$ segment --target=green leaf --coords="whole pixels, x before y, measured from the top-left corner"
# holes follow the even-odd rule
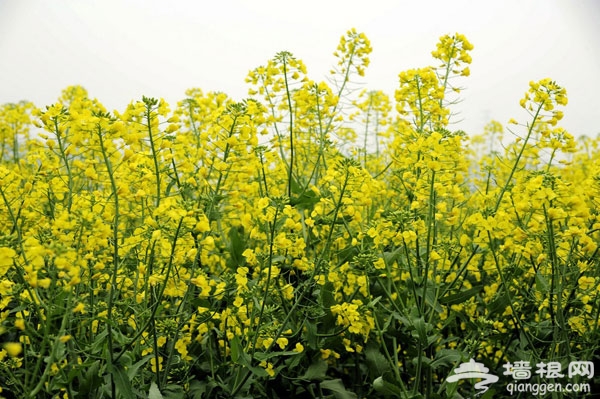
[[[491,399],[495,397],[497,397],[497,392],[495,388],[490,388],[489,390],[484,393],[481,397],[481,399]]]
[[[243,235],[244,231],[243,227],[232,227],[229,231],[229,251],[230,257],[229,261],[230,265],[229,265],[234,271],[239,265],[243,265],[245,263],[245,259],[242,255],[245,249],[245,243]]]
[[[434,369],[440,366],[452,366],[461,361],[464,357],[463,352],[453,349],[442,349],[435,353],[435,357],[432,363],[431,362],[431,367]]]
[[[390,365],[387,358],[379,351],[377,347],[371,346],[365,350],[366,361],[368,365],[369,373],[372,375],[379,376],[390,370]]]
[[[243,349],[239,340],[239,336],[234,336],[230,341],[231,358],[234,363],[238,363],[238,361],[240,358],[241,353],[243,353]]]
[[[425,322],[424,317],[417,317],[419,318],[414,318],[412,321],[413,326],[414,326],[420,341],[423,344],[427,342],[427,327],[428,323]]]
[[[321,288],[320,294],[321,292],[320,299],[321,305],[326,309],[330,309],[331,307],[332,306],[336,304],[333,293],[334,289],[333,283],[329,282],[326,282]]]
[[[100,374],[100,361],[96,359],[92,364],[88,366],[85,372],[85,377],[81,379],[80,383],[79,392],[83,397],[92,397],[92,393],[101,385],[102,381]]]
[[[392,265],[398,258],[403,248],[399,248],[391,252],[387,251],[383,253],[383,257],[386,264],[388,265]]]
[[[288,371],[296,368],[301,362],[304,358],[304,356],[295,356],[287,359],[285,363],[286,363],[286,367],[288,370]],[[305,352],[299,352],[299,354],[303,354]]]
[[[504,292],[500,293],[497,293],[496,298],[497,298],[488,305],[488,314],[493,315],[498,313],[502,314],[505,312],[506,308],[510,303],[509,296]]]
[[[437,313],[442,313],[444,309],[441,307],[437,297],[436,296],[436,292],[435,287],[430,287],[427,291],[425,299],[427,304],[431,307],[434,308]]]
[[[180,399],[186,397],[185,394],[184,388],[180,385],[172,384],[168,384],[163,390],[163,395],[164,399]]]
[[[375,379],[373,383],[373,388],[378,392],[385,395],[390,395],[401,398],[405,397],[405,393],[401,387],[395,384],[393,380],[388,373],[386,373],[381,376]]]
[[[127,367],[127,374],[130,381],[134,379],[134,377],[138,375],[138,370],[150,360],[155,355],[151,354],[150,354],[145,356],[140,360],[134,364],[130,366]]]
[[[235,363],[243,366],[254,374],[260,377],[264,377],[269,376],[265,369],[261,367],[257,367],[252,365],[251,358],[250,354],[246,353],[243,349],[240,342],[237,336],[230,341],[231,355],[232,359]]]
[[[291,185],[292,193],[294,194],[290,199],[290,205],[296,208],[301,209],[313,209],[314,206],[320,199],[314,191],[310,189],[303,190],[303,189],[300,185],[295,178],[292,178]]]
[[[115,367],[111,370],[111,375],[115,384],[117,392],[125,399],[136,399],[135,395],[133,392],[132,386],[128,377],[127,373],[121,366]]]
[[[467,290],[456,293],[455,294],[447,295],[439,299],[439,302],[444,305],[451,305],[463,303],[480,292],[483,288],[483,285],[479,285],[471,288]]]
[[[166,192],[167,197],[170,193],[172,188],[175,186],[176,180],[171,180],[167,185]],[[164,138],[166,138],[165,136]]]
[[[287,356],[293,356],[301,354],[301,352],[289,351],[280,351],[282,352],[275,351],[271,351],[269,352],[256,352],[254,355],[254,359],[258,360],[259,361],[265,361],[270,359],[274,357]]]
[[[367,305],[368,308],[372,308],[380,302],[382,298],[383,297],[379,296],[370,301]]]
[[[547,280],[541,273],[537,272],[535,276],[535,282],[537,291],[538,291],[543,294],[547,293],[549,290],[549,285]]]
[[[340,379],[336,379],[332,380],[326,380],[320,383],[321,388],[327,389],[334,392],[336,398],[341,399],[357,399],[357,394],[353,393],[346,390],[345,387]]]
[[[214,386],[214,381],[202,381],[194,380],[190,383],[189,392],[190,398],[195,399],[201,399],[206,396],[207,389],[209,385]]]
[[[108,333],[106,326],[102,331],[97,334],[91,346],[90,350],[91,354],[97,354],[102,353],[104,348],[107,345]]]
[[[322,359],[318,359],[318,360],[310,365],[304,375],[299,378],[308,381],[321,381],[325,379],[327,370],[328,369],[328,365],[326,361]]]
[[[306,333],[308,345],[310,348],[315,350],[318,349],[318,341],[317,328],[316,324],[311,322],[307,320],[306,322],[305,320]]]
[[[155,382],[152,382],[148,393],[148,399],[164,399],[164,398]]]

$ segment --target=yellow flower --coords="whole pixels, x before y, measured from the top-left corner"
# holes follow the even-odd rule
[[[13,259],[17,256],[16,252],[12,248],[6,247],[0,247],[0,276],[4,276],[13,264]]]
[[[23,318],[19,318],[19,317],[15,319],[14,324],[15,328],[20,329],[18,330],[24,331],[26,326],[25,321]]]
[[[277,342],[278,346],[283,350],[287,346],[288,342],[288,339],[284,337],[279,337],[281,338],[278,338],[276,342]]]
[[[192,357],[188,355],[188,345],[191,344],[191,337],[186,335],[186,336],[181,337],[175,344],[175,348],[180,354],[183,359],[188,361],[193,359]]]
[[[72,336],[70,335],[64,335],[59,338],[60,342],[65,343],[69,341],[70,339],[71,341]]]
[[[261,361],[259,365],[264,368],[267,373],[270,377],[274,377],[275,375],[275,371],[273,368],[273,364],[269,362],[265,361]]]
[[[581,276],[578,281],[579,286],[582,290],[586,291],[596,286],[596,279],[593,277]]]
[[[210,224],[206,216],[203,216],[197,223],[194,228],[194,232],[199,233],[204,233],[210,231]]]
[[[265,197],[263,197],[258,200],[257,207],[260,210],[265,209],[269,204],[269,199]]]
[[[340,354],[330,349],[320,349],[321,354],[323,359],[326,360],[331,358],[335,359],[339,359],[340,358]]]
[[[17,357],[18,356],[22,353],[22,344],[17,342],[8,342],[3,345],[3,346],[9,356],[13,357]]]
[[[157,365],[156,356],[154,356],[150,359],[150,363],[152,372],[156,373],[157,371]],[[160,356],[158,358],[158,370],[161,371],[162,371],[163,367],[163,358],[164,357]]]
[[[240,308],[243,304],[243,298],[239,296],[236,296],[235,300],[234,300],[233,304],[236,308]]]
[[[375,269],[382,270],[380,269],[385,269],[385,262],[383,258],[378,258],[374,263],[374,264]]]
[[[436,252],[438,251],[433,250],[430,253],[430,257],[428,258],[432,261],[436,261],[442,259],[442,257]]]
[[[263,347],[266,349],[268,349],[271,345],[274,340],[273,339],[273,338],[268,337],[270,338],[265,338],[262,343]]]

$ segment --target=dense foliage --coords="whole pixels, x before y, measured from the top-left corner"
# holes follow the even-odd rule
[[[452,130],[452,104],[459,100],[461,79],[468,77],[472,46],[462,34],[443,36],[432,53],[436,66],[403,71],[393,100],[381,91],[358,91],[354,79],[364,75],[371,47],[366,36],[351,29],[340,41],[329,82],[310,81],[304,64],[285,51],[248,74],[249,98],[238,103],[224,94],[191,89],[173,111],[164,101],[147,97],[111,114],[81,87],[68,87],[56,103],[41,110],[27,102],[0,107],[0,226],[0,396],[24,398],[176,398],[459,397],[472,395],[472,384],[445,381],[456,365],[474,357],[501,375],[503,362],[518,360],[567,362],[596,357],[599,335],[600,154],[597,139],[575,139],[559,126],[567,91],[548,78],[532,83],[521,101],[526,121],[510,120],[511,129],[492,121],[479,137]],[[485,395],[503,390],[500,383]]]

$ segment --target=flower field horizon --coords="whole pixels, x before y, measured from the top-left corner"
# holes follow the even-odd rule
[[[589,397],[600,381],[593,373],[572,372],[570,364],[597,362],[599,355],[600,293],[600,138],[574,137],[559,125],[567,102],[567,90],[549,78],[531,82],[520,102],[523,112],[504,124],[492,120],[479,135],[452,129],[453,107],[461,98],[461,88],[470,73],[472,45],[463,34],[443,35],[431,54],[435,65],[400,72],[393,98],[381,91],[360,90],[353,79],[366,73],[372,45],[366,35],[351,28],[340,40],[329,80],[311,81],[304,63],[285,50],[247,74],[248,98],[237,102],[223,93],[190,89],[175,107],[150,96],[130,103],[124,111],[109,112],[81,86],[66,87],[57,102],[42,109],[27,101],[0,106],[0,363],[0,398],[413,398],[514,397],[512,385],[522,378],[504,365],[514,363],[533,365],[526,382],[541,385],[557,381],[588,388],[578,392],[548,391],[545,397]],[[475,359],[500,379],[484,389],[467,379],[448,378],[459,366]],[[555,373],[538,370],[550,363]]]

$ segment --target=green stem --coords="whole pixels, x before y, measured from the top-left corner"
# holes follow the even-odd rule
[[[448,58],[448,63],[446,66],[445,73],[442,86],[443,87],[444,97],[441,98],[439,102],[440,109],[444,108],[443,107],[443,102],[447,88],[449,76],[450,75],[452,60],[453,59],[456,47],[456,43],[454,42],[453,42],[449,57]],[[441,120],[441,114],[439,119],[438,120],[438,124]]]
[[[57,358],[58,347],[65,344],[60,342],[60,338],[64,333],[70,315],[69,311],[71,308],[71,298],[70,296],[62,316],[61,325],[58,333],[51,347],[51,352],[47,359],[42,356],[38,356],[38,363],[35,370],[37,370],[42,359],[46,362],[46,366],[36,386],[29,394],[29,398],[35,398],[42,389],[50,376],[52,366]],[[38,352],[41,354],[45,352],[45,347],[47,344],[48,338],[51,333],[50,329],[52,324],[51,320],[53,315],[48,313],[47,316],[44,337],[44,347]],[[53,280],[53,285],[56,285],[55,280]]]
[[[283,70],[286,93],[289,115],[289,132],[290,152],[290,156],[288,172],[288,197],[291,198],[292,196],[292,181],[293,177],[294,157],[294,142],[293,119],[293,111],[291,99],[291,93],[289,87],[287,72],[287,64],[285,56],[283,59]]]
[[[267,278],[263,295],[261,306],[258,317],[255,334],[253,339],[251,356],[253,357],[256,350],[256,345],[260,332],[261,324],[264,316],[264,312],[269,293],[270,286],[272,274],[272,267],[274,248],[274,242],[277,218],[278,217],[279,207],[276,207],[276,209],[273,221],[270,226],[269,253],[268,257],[267,274]]]
[[[494,261],[495,266],[503,288],[506,293],[513,318],[519,329],[523,334],[527,341],[531,349],[534,353],[534,357],[536,358],[540,357],[533,342],[528,331],[526,331],[515,309],[512,295],[510,291],[509,286],[506,280],[499,261],[496,250],[491,233],[487,231],[488,240],[490,248]]]
[[[158,207],[160,203],[161,191],[161,175],[159,167],[158,156],[155,143],[155,139],[153,135],[152,124],[153,115],[152,114],[152,104],[146,104],[146,120],[151,149],[155,169],[156,191],[156,202],[155,206]]]
[[[421,90],[420,79],[419,75],[415,76],[415,82],[418,95],[419,117],[419,122],[417,128],[418,133],[422,133],[424,129],[425,123],[425,117],[423,107],[423,100]]]
[[[260,194],[263,197],[269,197],[269,193],[266,175],[265,168],[263,153],[261,152],[259,155],[259,157],[261,165],[261,175],[262,181],[264,185],[264,192]]]
[[[19,149],[18,130],[17,125],[15,122],[12,126],[12,130],[14,131],[13,152],[13,161],[15,165],[18,165],[19,159]],[[4,148],[2,148],[2,152],[1,155],[5,154],[4,153]],[[1,162],[1,158],[0,156],[0,160]]]
[[[282,140],[282,136],[279,129],[277,122],[277,117],[276,108],[274,103],[270,92],[263,77],[261,77],[262,86],[265,91],[265,96],[268,100],[270,111],[274,121],[273,126],[277,139],[280,156],[285,165],[289,168],[285,153],[283,149]]]
[[[435,171],[432,170],[429,198],[427,236],[425,259],[424,260],[425,265],[423,277],[423,300],[421,304],[422,305],[421,314],[425,314],[426,297],[429,277],[430,256],[436,233],[435,214],[436,197],[434,188],[435,178]]]
[[[555,336],[553,340],[553,345],[563,344],[567,350],[569,350],[568,339],[568,334],[563,334],[567,330],[564,317],[562,300],[563,292],[563,279],[564,271],[559,267],[560,263],[557,257],[557,250],[555,240],[553,221],[549,218],[546,205],[542,205],[546,222],[548,239],[548,252],[552,269],[551,278],[551,287],[549,295],[549,306],[550,310],[553,314],[552,321],[555,325],[553,331]],[[554,309],[553,299],[556,294],[556,309]],[[552,353],[557,353],[558,348],[553,348]]]
[[[60,130],[58,124],[58,118],[53,118],[54,124],[55,133],[58,143],[61,158],[64,163],[67,173],[68,183],[68,188],[67,205],[66,207],[69,212],[71,207],[72,202],[73,188],[73,182],[71,169],[67,158],[65,144],[61,136]]]
[[[156,313],[164,295],[164,293],[173,265],[173,259],[174,261],[176,243],[180,233],[181,227],[183,222],[183,218],[181,218],[176,229],[174,237],[168,264],[163,284],[162,284],[159,292],[153,304],[150,315],[147,321],[144,325],[122,350],[114,359],[115,362],[122,357],[154,322]]]
[[[324,129],[323,128],[321,109],[319,103],[319,98],[318,85],[315,85],[315,94],[317,106],[317,111],[319,123],[320,145],[317,160],[308,180],[302,190],[300,196],[306,192],[312,180],[316,180],[318,175],[317,172],[320,161],[322,158],[324,161],[324,145],[326,136],[330,131],[337,113],[342,95],[349,80],[350,70],[355,53],[355,49],[353,47],[345,67],[345,72],[344,77],[338,91],[337,96],[338,100],[331,111],[330,116]]]
[[[307,279],[307,283],[302,288],[300,293],[284,319],[281,323],[281,325],[276,335],[278,338],[285,330],[290,319],[297,309],[303,302],[303,300],[311,294],[314,287],[315,277],[320,268],[320,264],[324,256],[329,250],[331,243],[332,234],[342,202],[343,197],[349,178],[349,173],[347,170],[345,179],[341,189],[339,199],[334,210],[334,216],[330,228],[330,232],[324,248],[320,258],[315,260],[315,265],[310,277]],[[248,373],[243,379],[232,391],[231,396],[235,396],[249,377],[251,373]],[[256,337],[253,346],[254,349],[256,346]],[[270,344],[272,348],[274,343]]]
[[[367,94],[369,95],[369,103],[366,114],[365,128],[364,132],[363,151],[363,157],[364,167],[366,170],[367,166],[367,149],[368,137],[370,118],[370,113],[372,106],[373,99],[371,94]]]
[[[110,181],[112,192],[114,198],[115,212],[112,225],[113,237],[112,236],[113,252],[113,264],[111,274],[110,288],[107,307],[107,314],[106,318],[107,322],[108,358],[108,363],[110,375],[112,397],[116,398],[116,385],[113,371],[115,359],[114,354],[114,346],[112,330],[112,323],[115,297],[117,290],[117,279],[119,267],[119,234],[119,200],[118,189],[114,175],[114,172],[104,144],[104,132],[99,123],[97,126],[97,132],[99,140],[100,148]]]
[[[520,161],[527,146],[529,140],[533,132],[534,127],[538,117],[540,113],[543,108],[544,103],[542,101],[539,105],[532,122],[528,130],[527,135],[519,152],[505,184],[502,188],[498,196],[498,198],[494,208],[494,214],[499,208],[503,197],[511,183],[513,177],[519,165]]]

